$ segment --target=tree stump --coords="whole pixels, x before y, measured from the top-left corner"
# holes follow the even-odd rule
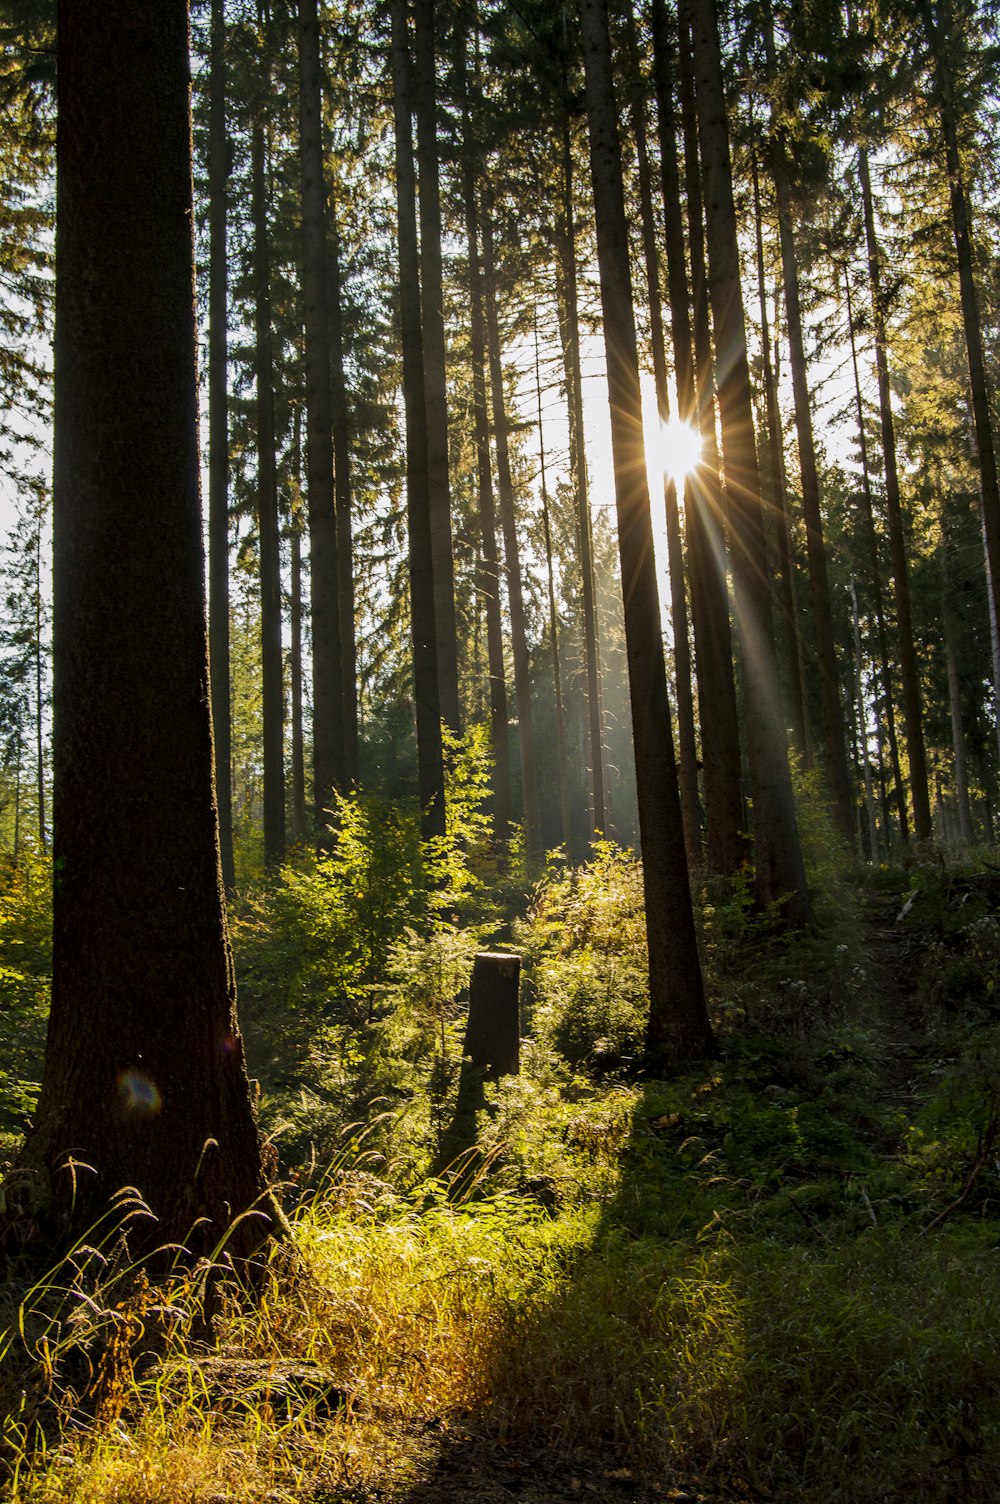
[[[481,952],[475,955],[469,998],[469,1011],[463,1054],[483,1080],[495,1081],[506,1075],[518,1075],[520,1034],[519,991],[520,956],[516,954]]]

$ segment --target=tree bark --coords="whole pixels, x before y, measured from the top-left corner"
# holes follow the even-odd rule
[[[547,585],[549,627],[553,664],[553,683],[561,829],[561,843],[569,847],[572,837],[572,823],[569,805],[569,774],[566,750],[565,717],[562,689],[562,675],[559,638],[559,621],[556,601],[543,419],[541,375],[537,305],[534,311],[534,337],[535,379],[542,513]]]
[[[683,545],[676,476],[663,474],[663,493],[667,540],[677,730],[679,787],[688,862],[693,865],[701,865],[702,848],[691,662]],[[644,101],[645,82],[641,70],[634,12],[627,6],[623,14],[631,79],[629,118],[636,154],[644,267],[658,417],[662,426],[668,424],[670,416],[657,228],[654,216],[647,119]]]
[[[531,673],[521,575],[521,564],[517,533],[497,304],[496,273],[491,220],[488,208],[482,218],[482,276],[494,441],[497,465],[497,489],[503,539],[518,729],[526,852],[536,858],[542,849],[538,795],[537,762],[531,687]]]
[[[661,118],[661,152],[675,358],[680,409],[701,435],[701,463],[685,484],[685,506],[699,702],[706,815],[706,856],[709,872],[732,877],[746,861],[745,820],[742,797],[740,739],[734,671],[722,495],[715,417],[715,372],[711,344],[703,224],[703,209],[689,33],[683,30],[679,74],[691,273],[691,316],[689,322],[684,274],[683,227],[674,125],[673,99],[664,22],[660,20],[653,31]]]
[[[877,239],[867,150],[859,149],[859,169],[871,291],[887,515],[895,601],[898,651],[915,836],[918,841],[931,837],[931,817],[919,681],[914,643],[908,567],[899,484],[889,376],[884,301],[881,283],[881,257]]]
[[[581,21],[611,423],[611,430],[632,718],[649,959],[650,1003],[647,1049],[651,1057],[669,1062],[703,1056],[715,1048],[705,1002],[695,935],[668,703],[643,442],[641,399],[616,108],[611,71],[607,12],[604,0],[582,0]]]
[[[582,378],[581,368],[572,148],[568,108],[569,84],[564,77],[564,112],[561,137],[562,188],[562,212],[559,230],[559,250],[562,274],[561,288],[565,314],[561,327],[569,417],[571,465],[576,496],[587,693],[587,721],[589,737],[593,831],[603,836],[607,825],[598,630],[594,582],[592,531],[586,454],[584,444]]]
[[[770,508],[775,524],[779,600],[783,630],[783,656],[787,682],[793,741],[808,768],[812,763],[801,671],[802,644],[794,591],[792,524],[785,476],[782,422],[778,402],[776,377],[771,354],[771,338],[767,308],[765,260],[757,162],[755,149],[751,159],[754,209],[756,261],[761,334],[762,380],[765,402],[767,447],[767,464],[761,467],[764,503]]]
[[[228,307],[227,198],[229,147],[226,128],[226,32],[223,0],[212,0],[210,19],[209,140],[209,332],[208,361],[209,451],[209,628],[211,699],[215,753],[214,773],[219,814],[222,871],[227,892],[235,887],[232,820],[231,734],[229,639],[229,582]]]
[[[350,410],[346,378],[342,312],[342,285],[339,232],[336,222],[335,206],[331,206],[328,266],[331,393],[331,432],[334,466],[334,487],[337,539],[339,630],[341,653],[341,680],[343,693],[344,775],[346,785],[354,784],[359,778],[359,740],[355,614],[352,475],[351,470]]]
[[[509,735],[500,592],[500,575],[490,449],[486,386],[486,335],[483,281],[479,242],[478,163],[469,103],[464,34],[457,37],[456,67],[462,114],[462,190],[468,257],[473,414],[477,466],[479,518],[482,546],[479,586],[486,614],[490,739],[493,762],[493,820],[495,836],[503,841],[509,833],[511,807]]]
[[[459,681],[448,445],[448,421],[442,256],[442,220],[440,202],[435,34],[435,0],[414,0],[414,68],[413,89],[417,131],[417,167],[419,186],[421,312],[428,436],[428,456],[439,685],[442,715],[452,733],[460,736],[462,728]]]
[[[907,845],[909,834],[905,791],[901,772],[894,702],[895,698],[886,627],[882,576],[873,508],[868,448],[858,364],[855,330],[849,275],[845,267],[844,276],[845,292],[862,470],[861,510],[869,561],[870,582],[876,625],[876,637],[891,767],[902,843]],[[886,830],[887,844],[891,841]]]
[[[399,300],[403,366],[402,375],[405,421],[407,513],[408,526],[410,599],[419,794],[422,832],[425,840],[445,835],[444,773],[438,669],[433,550],[427,452],[427,413],[425,396],[416,213],[416,189],[412,140],[409,38],[407,0],[391,0],[391,44],[398,221]]]
[[[268,108],[270,72],[265,41],[256,117],[251,131],[251,216],[253,227],[253,249],[257,467],[257,506],[261,618],[262,723],[263,739],[263,835],[265,864],[272,868],[283,861],[285,850],[284,743],[284,705],[281,589],[272,346],[267,163],[268,151],[266,113]]]
[[[314,815],[320,833],[330,823],[335,791],[345,788],[346,772],[339,589],[338,537],[333,473],[332,406],[330,366],[327,207],[322,144],[320,55],[316,0],[299,0],[299,123],[302,190],[302,281],[307,430],[306,435],[307,485],[310,544],[310,592],[312,643]]]
[[[227,939],[214,788],[197,435],[187,4],[176,0],[138,9],[128,0],[63,0],[59,7],[59,90],[54,501],[54,893],[52,1005],[41,1097],[15,1180],[18,1193],[70,1236],[90,1229],[119,1189],[137,1186],[158,1222],[133,1224],[132,1247],[179,1242],[193,1255],[210,1254],[230,1227],[229,1250],[239,1256],[262,1242],[267,1221],[242,1216],[262,1200],[265,1182],[237,1021],[232,961]]]
[[[810,919],[810,905],[796,819],[777,673],[746,339],[718,25],[713,0],[692,0],[690,7],[696,75],[696,99],[704,179],[709,268],[726,494],[731,537],[736,613],[740,639],[747,754],[753,802],[756,900],[762,906],[778,905],[790,923],[801,924]]]

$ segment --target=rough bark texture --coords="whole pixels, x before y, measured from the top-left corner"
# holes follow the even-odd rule
[[[198,1253],[214,1248],[223,1230],[260,1198],[266,1187],[236,1017],[232,963],[226,933],[213,781],[196,402],[187,4],[179,0],[138,8],[128,0],[63,0],[59,7],[59,82],[54,537],[54,911],[52,1008],[41,1097],[21,1163],[21,1194],[45,1207],[66,1232],[85,1231],[120,1187],[137,1186],[159,1221],[133,1235],[155,1245],[176,1238]],[[261,1240],[266,1224],[248,1218],[234,1231],[232,1247],[242,1252]]]
[[[627,654],[628,660],[650,976],[650,1016],[646,1044],[651,1056],[674,1060],[702,1056],[713,1048],[695,937],[667,693],[643,441],[641,401],[619,141],[610,60],[607,11],[603,0],[582,0],[581,19],[608,385]]]
[[[690,0],[699,131],[705,187],[706,224],[725,483],[732,550],[736,613],[740,644],[747,755],[753,801],[756,900],[763,906],[779,904],[791,923],[803,923],[809,917],[810,908],[797,824],[778,683],[750,383],[718,24],[713,0]]]
[[[227,228],[228,143],[226,129],[226,37],[223,0],[212,0],[210,23],[209,184],[209,236],[210,242],[208,384],[209,426],[209,623],[211,698],[215,753],[215,777],[219,815],[222,870],[227,891],[236,885],[233,856],[229,638],[228,423],[228,319]]]
[[[419,795],[422,814],[422,833],[427,838],[445,834],[444,773],[438,671],[432,534],[427,455],[427,428],[422,341],[416,213],[416,196],[410,100],[410,57],[406,0],[391,0],[391,40],[397,193],[397,231],[400,286],[399,291],[406,440],[406,475],[410,593]]]
[[[299,94],[300,158],[302,185],[302,282],[307,429],[306,436],[308,514],[309,518],[313,679],[313,736],[314,814],[320,831],[329,823],[334,791],[344,787],[346,779],[337,525],[334,494],[329,332],[330,328],[327,253],[327,208],[322,152],[320,64],[316,0],[299,0]]]

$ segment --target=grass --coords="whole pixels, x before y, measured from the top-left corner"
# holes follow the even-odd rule
[[[559,1011],[559,996],[582,997],[620,1057],[633,1025],[615,997],[600,1015],[610,979],[635,970],[631,933],[603,912],[604,893],[564,885],[536,911],[535,1040],[525,1049],[522,1074],[491,1091],[480,1125],[481,1164],[460,1199],[420,1174],[426,1127],[411,1129],[417,1098],[376,1107],[366,1129],[352,1129],[322,1177],[298,1168],[290,1244],[274,1246],[251,1299],[230,1286],[216,1334],[228,1377],[220,1384],[197,1340],[198,1282],[182,1272],[158,1289],[121,1264],[112,1240],[68,1260],[28,1292],[0,1288],[0,1395],[5,1413],[0,1458],[10,1504],[221,1504],[437,1502],[452,1475],[455,1499],[476,1499],[475,1474],[550,1459],[547,1500],[574,1498],[588,1464],[606,1495],[661,1499],[672,1487],[793,1504],[902,1504],[1000,1497],[1000,1172],[995,1153],[999,1072],[994,1007],[998,948],[988,888],[917,874],[917,900],[890,956],[864,952],[858,913],[799,946],[770,943],[743,908],[713,909],[709,964],[726,1045],[723,1062],[663,1082],[589,1072],[586,1057],[562,1058],[553,1043],[572,1026]],[[585,957],[566,944],[562,910],[571,911]],[[721,941],[727,926],[743,937],[745,965]],[[907,954],[915,986],[892,976],[892,963]],[[324,1400],[327,1379],[347,1397],[342,1406]]]

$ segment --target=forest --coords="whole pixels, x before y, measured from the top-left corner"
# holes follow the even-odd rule
[[[0,0],[0,1496],[14,1504],[570,1504],[940,1504],[1000,1497],[1000,498],[994,430],[1000,419],[1000,13],[990,0],[101,0]]]

